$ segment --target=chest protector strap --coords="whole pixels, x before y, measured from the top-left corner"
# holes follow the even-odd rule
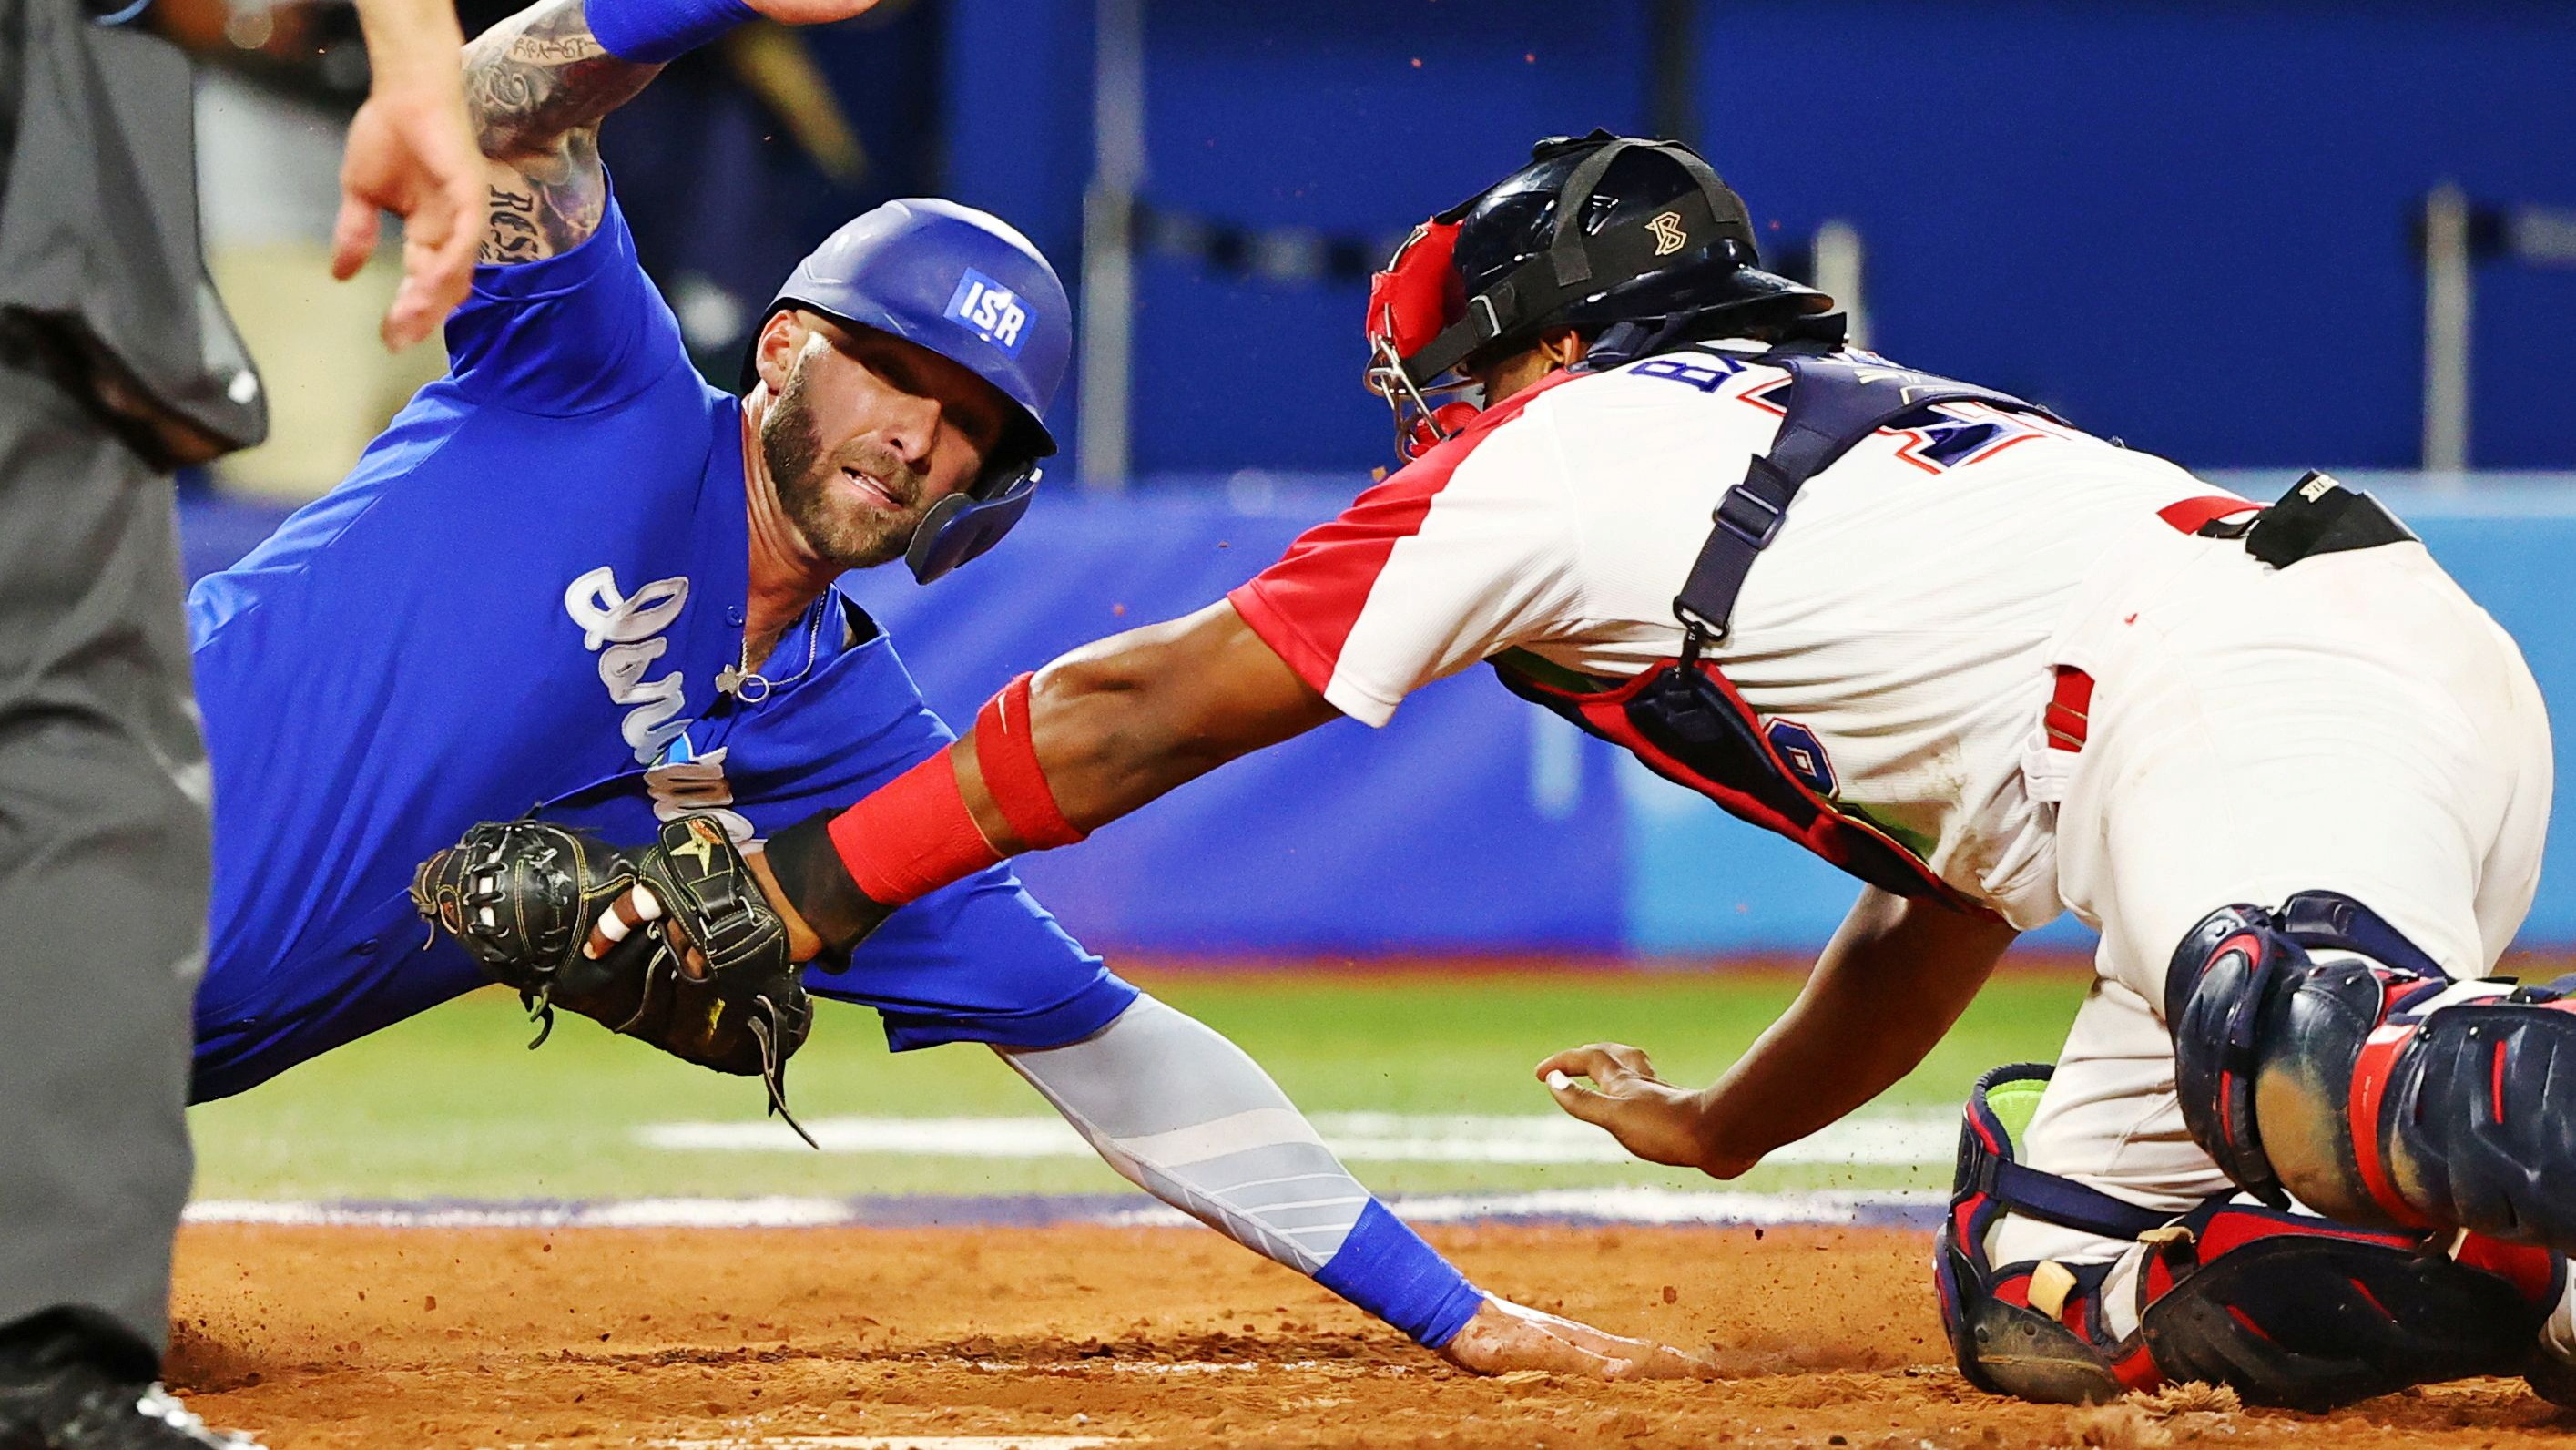
[[[1788,371],[1791,381],[1785,415],[1770,451],[1751,460],[1745,479],[1729,490],[1715,510],[1713,528],[1672,608],[1687,630],[1684,660],[1694,660],[1703,646],[1726,639],[1732,609],[1755,558],[1777,535],[1793,498],[1808,480],[1832,465],[1859,442],[1903,415],[1942,403],[1973,402],[2061,421],[2044,408],[2004,393],[1896,366],[1866,355],[1830,349],[1831,345],[1803,339],[1779,344],[1755,360]]]
[[[1653,771],[1701,794],[1740,818],[1788,837],[1858,878],[1896,894],[1937,899],[1967,911],[1979,909],[1929,870],[1915,851],[1875,824],[1843,811],[1830,798],[1831,782],[1815,759],[1794,760],[1703,652],[1724,637],[1734,601],[1757,554],[1773,539],[1798,488],[1865,438],[1895,419],[1936,403],[1968,401],[2050,417],[2044,410],[2009,395],[1897,367],[1814,339],[1775,346],[1757,361],[1789,371],[1792,381],[1784,420],[1769,454],[1753,459],[1744,481],[1729,491],[1715,511],[1715,525],[1673,609],[1686,629],[1681,655],[1608,690],[1550,677],[1536,661],[1507,656],[1495,661],[1506,687],[1633,753]]]

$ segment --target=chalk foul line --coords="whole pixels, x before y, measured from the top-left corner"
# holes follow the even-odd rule
[[[209,1200],[189,1205],[186,1218],[199,1224],[406,1228],[567,1228],[692,1229],[865,1227],[1037,1227],[1071,1224],[1141,1227],[1182,1226],[1195,1221],[1139,1194],[1067,1194],[1063,1195],[668,1198],[598,1201],[541,1200],[315,1201]],[[1607,1187],[1520,1192],[1398,1195],[1388,1201],[1399,1216],[1421,1223],[1546,1223],[1576,1225],[1841,1226],[1925,1228],[1937,1223],[1947,1196],[1932,1190],[1827,1190],[1769,1193]]]
[[[1377,1113],[1326,1113],[1310,1118],[1327,1145],[1346,1162],[1462,1163],[1536,1165],[1614,1164],[1632,1161],[1624,1149],[1598,1128],[1562,1115],[1436,1115]],[[1050,1116],[1016,1117],[836,1117],[807,1120],[818,1146],[830,1153],[1005,1160],[1094,1157],[1094,1150],[1062,1119]],[[1959,1128],[1955,1112],[1934,1116],[1854,1118],[1766,1155],[1765,1165],[1920,1166],[1946,1163],[1953,1157]],[[663,1151],[810,1153],[785,1124],[769,1119],[652,1124],[634,1130],[636,1142]]]

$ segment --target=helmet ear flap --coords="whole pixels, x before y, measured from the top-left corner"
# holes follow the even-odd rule
[[[1043,472],[1031,465],[940,500],[921,518],[904,557],[917,582],[926,585],[986,552],[1001,540],[1027,511]]]

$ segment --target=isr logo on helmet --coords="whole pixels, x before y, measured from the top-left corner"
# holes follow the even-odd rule
[[[1029,314],[1010,290],[984,274],[971,268],[964,271],[945,311],[945,315],[966,325],[984,340],[1015,354],[1020,348]]]

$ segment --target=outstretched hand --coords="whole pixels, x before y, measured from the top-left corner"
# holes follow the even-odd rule
[[[425,339],[465,298],[483,236],[488,185],[481,156],[467,132],[463,107],[436,94],[378,94],[362,105],[349,130],[342,174],[343,202],[334,233],[333,275],[344,282],[361,268],[377,246],[380,211],[390,211],[403,218],[403,280],[379,330],[387,349],[398,350]]]
[[[485,231],[488,186],[485,162],[470,129],[463,93],[457,22],[443,4],[366,0],[360,7],[373,74],[370,96],[354,117],[345,143],[341,182],[343,199],[334,230],[332,273],[343,282],[360,271],[378,244],[381,212],[391,211],[404,220],[403,280],[379,331],[387,348],[397,350],[426,338],[466,296]]]
[[[1621,1381],[1672,1378],[1706,1378],[1715,1372],[1710,1361],[1654,1341],[1614,1334],[1489,1295],[1468,1324],[1439,1352],[1452,1363],[1475,1373],[1494,1375],[1535,1372]]]
[[[1716,1165],[1709,1160],[1698,1093],[1663,1082],[1644,1051],[1621,1043],[1597,1043],[1553,1054],[1537,1066],[1534,1075],[1546,1085],[1560,1108],[1572,1116],[1605,1129],[1630,1153],[1649,1162],[1702,1169],[1718,1177],[1733,1177],[1747,1165]],[[1575,1079],[1589,1079],[1588,1088]]]

